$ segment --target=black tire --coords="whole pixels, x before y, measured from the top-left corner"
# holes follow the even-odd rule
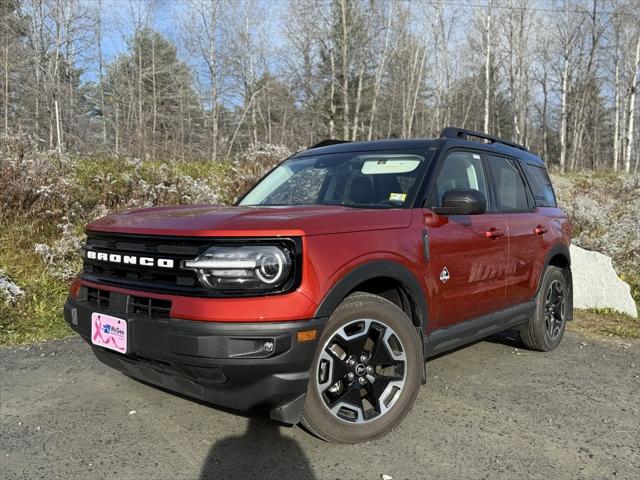
[[[548,265],[544,272],[539,289],[535,299],[535,310],[528,322],[520,331],[520,336],[523,343],[528,349],[547,352],[555,349],[561,342],[566,326],[566,322],[570,317],[569,309],[572,305],[567,279],[562,269]],[[562,298],[554,300],[555,292],[559,292]]]
[[[414,403],[421,381],[424,361],[419,337],[411,321],[403,311],[390,301],[375,295],[358,292],[347,297],[334,311],[321,337],[310,375],[310,380],[301,422],[313,434],[331,443],[356,443],[375,439],[386,435],[402,421]],[[339,343],[346,348],[339,355],[331,354]],[[330,410],[331,401],[335,401],[339,410],[333,414]],[[330,390],[336,385],[343,387],[335,393]],[[357,357],[358,364],[354,366],[348,362]],[[360,409],[350,407],[359,402]],[[366,369],[368,373],[362,374],[362,365]],[[353,352],[349,354],[348,347],[352,347]],[[348,339],[338,333],[347,334]],[[347,404],[346,399],[354,400]]]

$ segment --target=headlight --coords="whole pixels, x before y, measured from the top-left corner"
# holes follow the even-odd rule
[[[237,290],[272,290],[283,286],[292,277],[292,260],[290,252],[285,248],[267,245],[256,245],[252,246],[213,246],[207,249],[201,256],[194,260],[184,262],[184,268],[194,269],[203,285],[212,289]]]

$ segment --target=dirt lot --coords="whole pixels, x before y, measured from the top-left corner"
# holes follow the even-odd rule
[[[0,349],[0,477],[10,479],[74,479],[97,478],[138,479],[246,479],[255,478],[380,479],[383,473],[397,479],[440,478],[563,478],[640,478],[640,342],[600,339],[569,333],[558,351],[545,355],[520,349],[506,337],[491,339],[434,359],[428,363],[429,378],[406,421],[388,437],[364,445],[344,446],[326,444],[298,428],[282,428],[262,418],[248,418],[217,410],[137,382],[97,363],[87,346],[76,337],[32,346]]]

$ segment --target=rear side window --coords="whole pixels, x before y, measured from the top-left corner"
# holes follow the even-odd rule
[[[497,206],[498,211],[507,212],[528,211],[529,207],[525,185],[520,172],[512,160],[500,157],[490,156],[489,167],[494,181]]]
[[[548,174],[546,168],[528,164],[525,164],[525,169],[531,187],[533,191],[536,204],[536,206],[545,207],[556,207],[557,203],[552,185]]]

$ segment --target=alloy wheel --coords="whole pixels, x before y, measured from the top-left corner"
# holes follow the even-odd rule
[[[317,388],[323,403],[333,416],[343,421],[351,423],[365,423],[376,419],[387,413],[399,397],[406,381],[406,361],[405,350],[399,337],[392,328],[379,321],[370,319],[359,319],[350,322],[336,331],[322,347],[316,374]]]
[[[560,281],[554,279],[550,284],[547,290],[545,301],[545,325],[547,333],[551,339],[555,339],[561,334],[565,319],[565,304],[566,306],[564,289]]]

